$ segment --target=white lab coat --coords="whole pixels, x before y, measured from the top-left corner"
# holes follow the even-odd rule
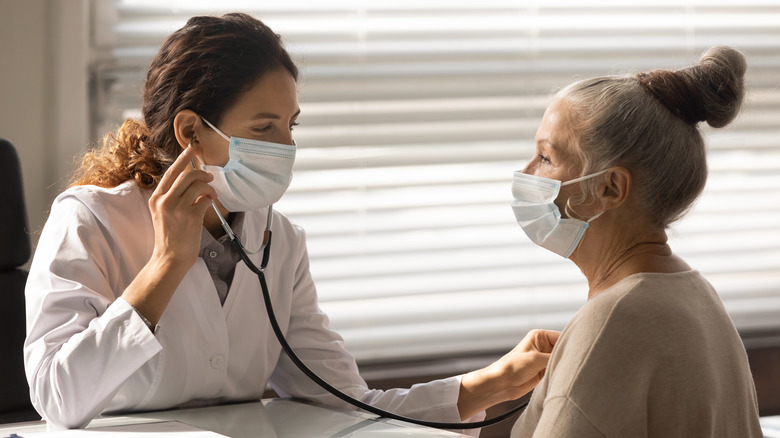
[[[82,427],[100,413],[153,410],[207,403],[260,399],[268,383],[282,396],[294,396],[331,404],[342,404],[304,376],[283,353],[268,322],[258,278],[240,261],[223,307],[209,273],[200,257],[185,276],[164,313],[154,335],[128,303],[119,297],[152,255],[154,232],[147,202],[151,193],[130,181],[110,190],[87,185],[69,189],[55,199],[33,260],[26,289],[28,333],[24,351],[26,371],[33,405],[46,420],[61,427]],[[310,274],[304,231],[274,211],[273,243],[267,273],[273,307],[286,338],[304,362],[329,382],[364,401],[400,414],[441,421],[459,421],[457,402],[460,378],[456,377],[419,385],[407,390],[368,390],[353,359],[344,349],[341,337],[328,329],[328,318],[318,307],[315,287]],[[243,230],[236,230],[248,249],[261,247],[266,210],[246,213]],[[261,255],[249,256],[259,265]]]

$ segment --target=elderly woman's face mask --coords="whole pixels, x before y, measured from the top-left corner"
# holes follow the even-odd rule
[[[570,218],[562,218],[559,208],[554,202],[558,195],[562,186],[576,183],[605,173],[607,169],[565,182],[518,172],[514,173],[512,191],[514,199],[511,205],[518,223],[529,238],[536,244],[564,257],[568,258],[577,247],[582,239],[589,223],[599,217],[603,212],[592,217],[586,221]]]

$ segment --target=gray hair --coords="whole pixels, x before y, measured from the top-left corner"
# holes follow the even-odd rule
[[[741,53],[728,47],[715,47],[706,51],[695,66],[674,71],[660,70],[632,75],[606,76],[583,80],[570,85],[555,95],[571,110],[575,143],[571,147],[582,163],[582,176],[615,166],[623,166],[631,172],[635,192],[650,223],[664,229],[687,213],[702,191],[707,179],[706,155],[704,141],[697,125],[703,120],[716,129],[728,125],[738,114],[744,95],[745,58]],[[595,198],[596,180],[582,182],[586,188],[581,198],[571,200],[573,205]]]

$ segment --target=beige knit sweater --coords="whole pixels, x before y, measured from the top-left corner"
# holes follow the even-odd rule
[[[745,351],[738,334],[715,290],[697,271],[670,274],[648,273],[630,276],[587,302],[565,328],[553,352],[545,377],[535,390],[529,405],[512,430],[512,437],[554,438],[559,437],[664,437],[729,437],[740,438],[761,437],[756,396]]]

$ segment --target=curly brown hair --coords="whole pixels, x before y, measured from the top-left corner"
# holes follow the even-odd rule
[[[142,112],[143,122],[128,118],[115,133],[109,133],[103,138],[102,146],[85,154],[71,181],[70,186],[93,185],[110,188],[133,178],[142,188],[153,188],[182,150],[175,137],[173,118],[182,110],[189,109],[218,125],[225,111],[235,103],[239,96],[267,72],[280,69],[288,71],[297,82],[298,70],[282,43],[281,38],[262,22],[246,14],[232,13],[220,17],[202,16],[190,18],[184,26],[169,36],[153,60],[148,71],[144,90]]]

